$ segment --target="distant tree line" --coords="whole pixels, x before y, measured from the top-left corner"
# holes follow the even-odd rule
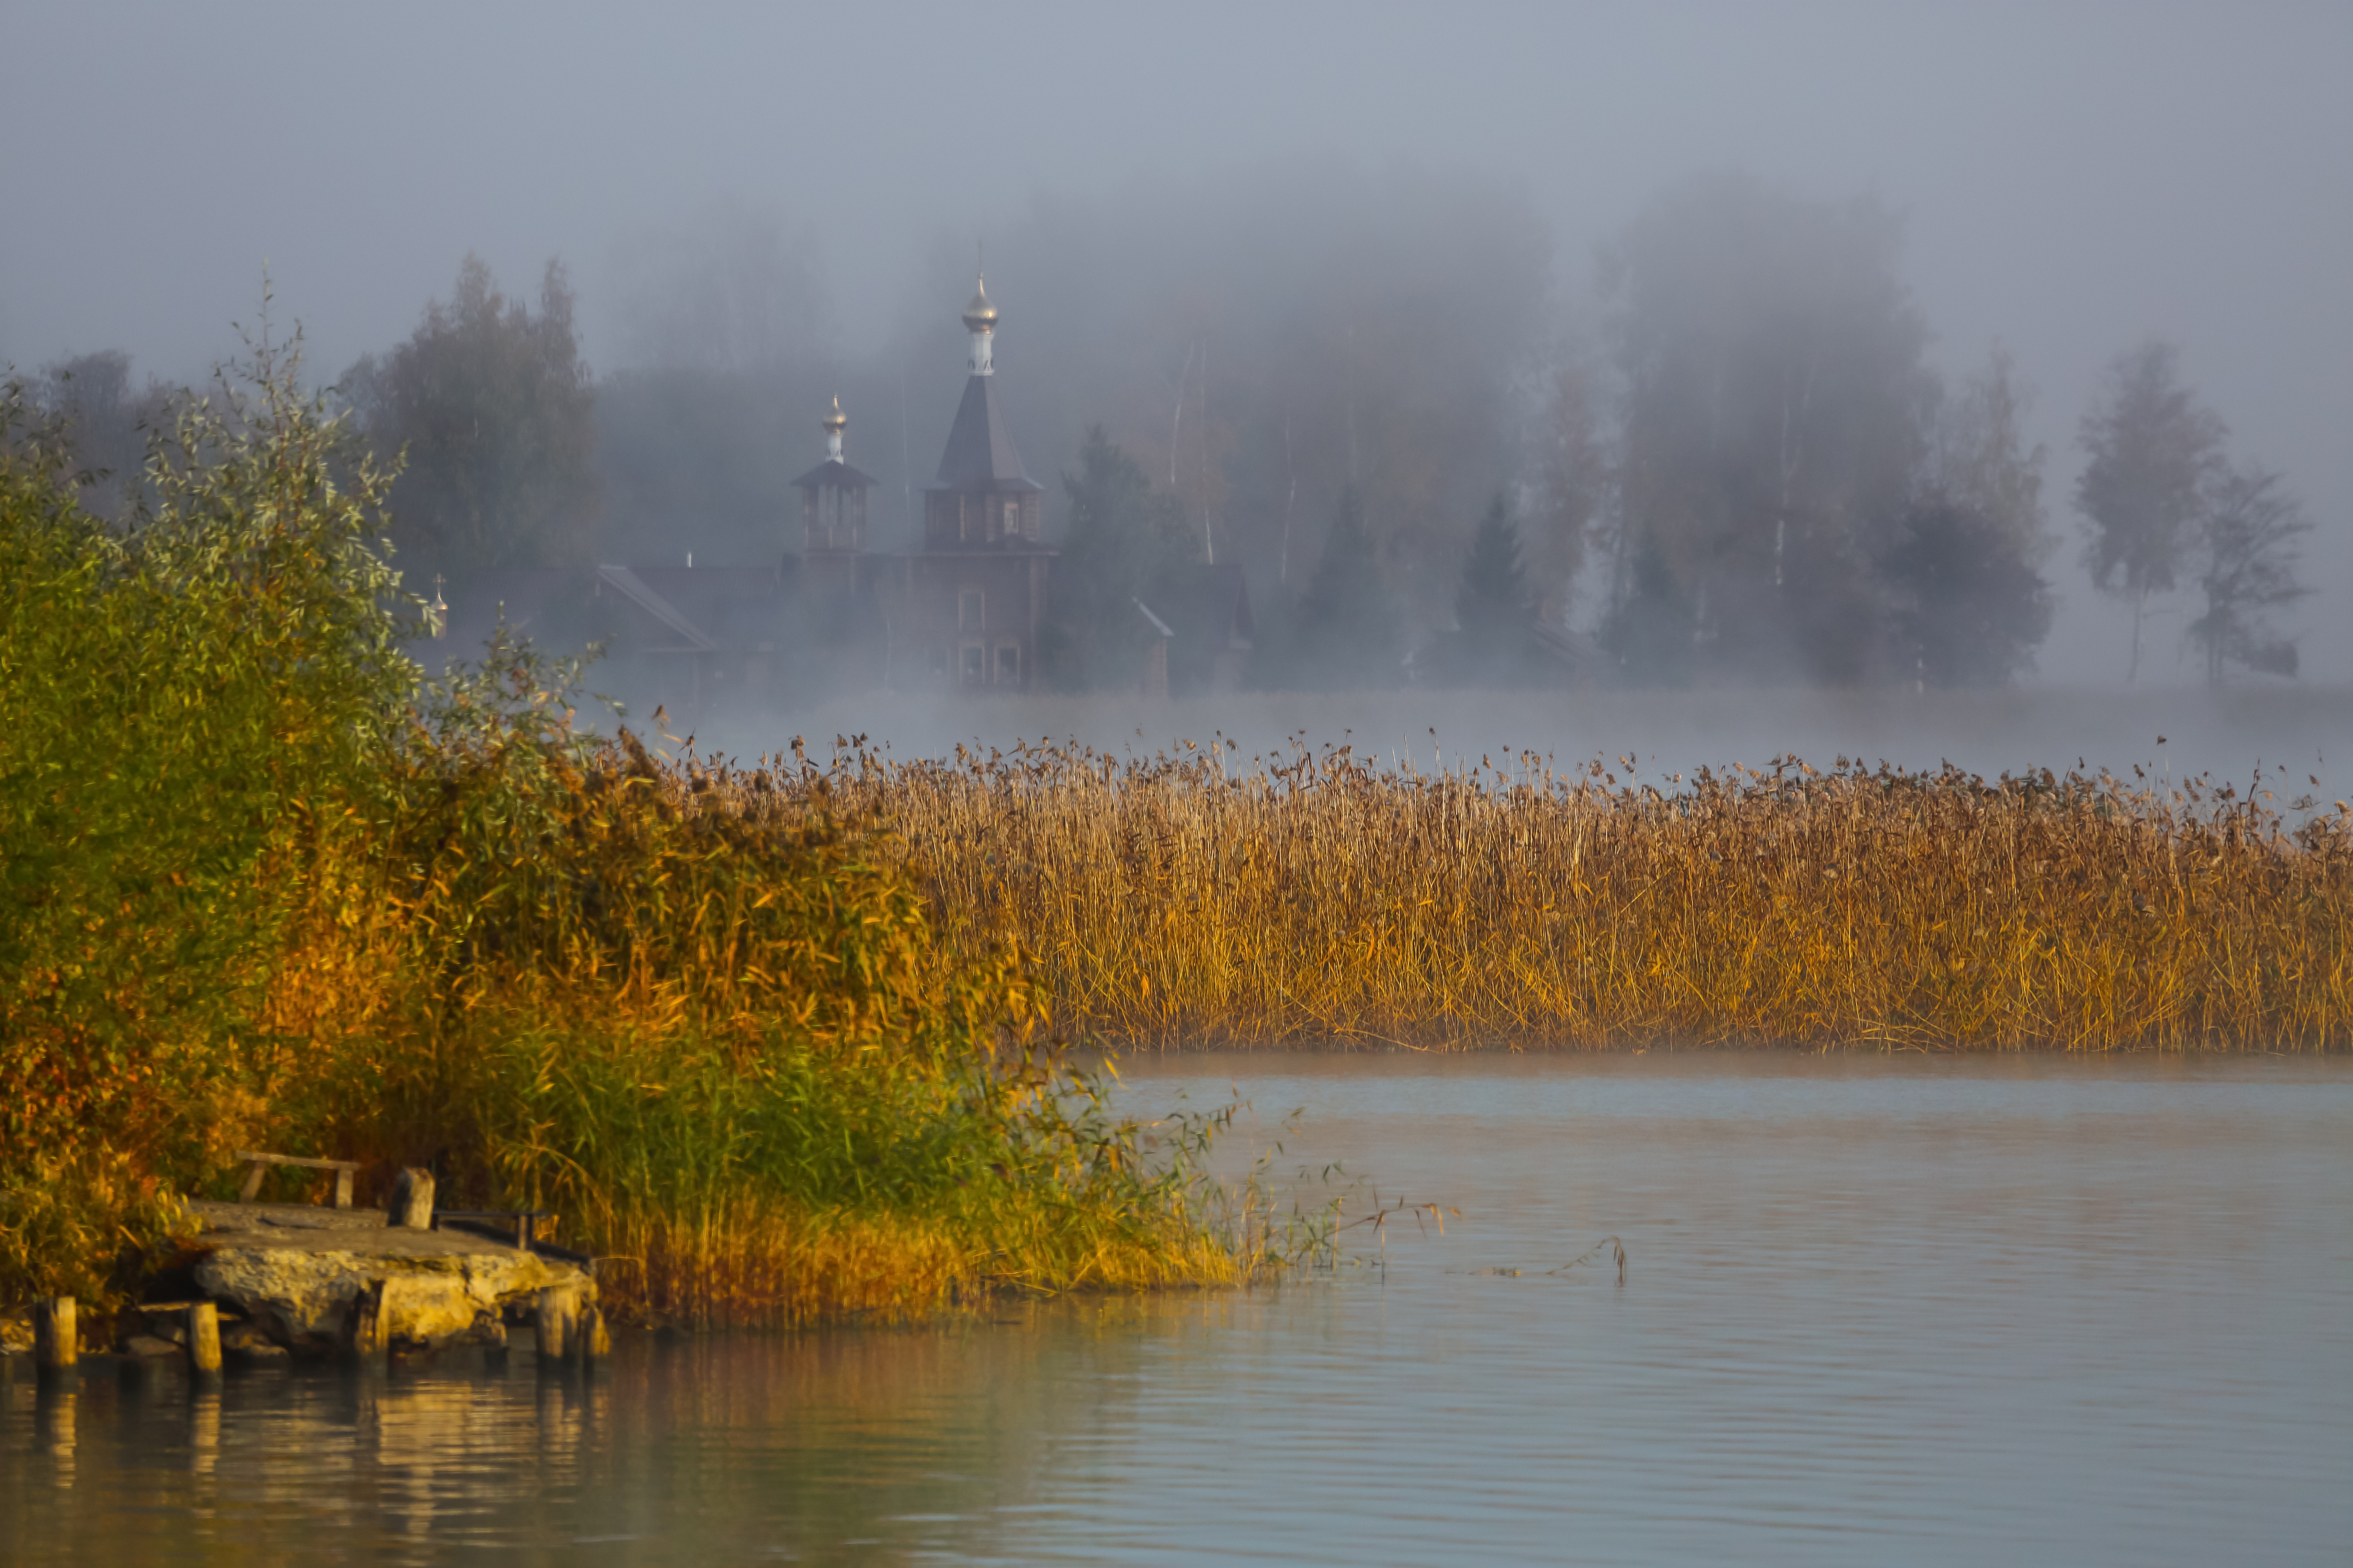
[[[2025,434],[2031,395],[2001,348],[1957,380],[1930,366],[1928,329],[1902,276],[1902,222],[1877,201],[1811,201],[1746,175],[1704,177],[1666,191],[1603,248],[1593,331],[1566,337],[1550,304],[1550,241],[1525,202],[1473,182],[1296,168],[1236,184],[1136,191],[1089,205],[1041,203],[992,241],[1005,391],[1034,473],[1060,476],[1055,608],[1039,673],[1062,687],[1129,685],[1154,631],[1140,609],[1200,563],[1242,565],[1257,605],[1256,684],[1299,687],[1789,682],[2000,686],[2030,669],[2052,621],[2045,450]],[[907,308],[908,328],[881,352],[847,364],[826,348],[830,315],[807,231],[733,208],[638,245],[620,315],[625,363],[593,379],[580,356],[565,273],[551,262],[533,307],[508,298],[472,256],[407,340],[350,368],[342,390],[380,454],[405,458],[392,508],[406,564],[452,573],[614,557],[768,562],[797,542],[786,477],[818,457],[817,413],[845,393],[854,460],[877,476],[868,547],[900,548],[959,384],[953,314],[970,263],[944,250]],[[2118,357],[2080,428],[2084,465],[2073,493],[2092,581],[2132,609],[2128,676],[2138,676],[2150,599],[2187,590],[2197,602],[2187,637],[2217,682],[2233,669],[2294,674],[2297,649],[2282,615],[2300,595],[2298,544],[2311,528],[2280,475],[2230,460],[2223,425],[2186,385],[2175,351],[2153,341]],[[132,388],[126,357],[100,354],[50,367],[47,400],[77,420],[93,468],[135,469],[131,433],[160,391]]]
[[[1197,559],[1253,516],[1262,590],[1258,681],[1282,686],[1513,685],[1600,676],[1643,686],[1705,681],[2001,686],[2029,669],[2053,620],[2044,450],[2025,434],[2031,394],[1999,345],[1974,373],[1949,383],[1927,363],[1929,331],[1901,276],[1901,221],[1878,202],[1810,202],[1746,176],[1715,176],[1670,190],[1604,251],[1600,343],[1582,353],[1545,338],[1512,273],[1465,266],[1460,289],[1415,290],[1393,277],[1379,306],[1361,313],[1391,337],[1373,375],[1327,377],[1321,416],[1337,429],[1380,405],[1378,465],[1324,462],[1321,542],[1309,564],[1295,559],[1295,467],[1266,472],[1244,450],[1273,431],[1294,435],[1320,369],[1310,353],[1220,383],[1233,446],[1196,481],[1172,460],[1154,527],[1170,550],[1198,510]],[[2153,342],[2120,357],[2082,432],[2085,466],[2075,493],[2093,580],[2135,606],[2131,677],[2140,667],[2140,614],[2149,595],[2189,585],[2203,604],[2188,634],[2217,681],[2232,668],[2293,674],[2296,656],[2277,613],[2302,595],[2295,543],[2310,528],[2280,476],[2224,461],[2221,426],[2181,384],[2173,351]],[[1453,348],[1395,347],[1426,328],[1492,345],[1476,368],[1454,369]],[[1166,438],[1143,428],[1131,450],[1183,454],[1186,404],[1176,402]],[[1238,314],[1198,284],[1173,320]],[[1535,359],[1502,347],[1511,332],[1480,324],[1490,309],[1544,349]],[[1176,382],[1198,375],[1198,345],[1180,360],[1174,337],[1161,350]],[[1218,454],[1217,415],[1192,409],[1202,451]],[[1482,411],[1474,431],[1437,412],[1449,401]]]
[[[151,436],[157,434],[167,415],[172,388],[152,378],[135,384],[131,374],[132,357],[119,350],[68,357],[46,366],[30,384],[28,404],[50,420],[59,433],[68,462],[80,483],[82,504],[93,514],[119,522],[128,517],[144,498],[141,479]]]

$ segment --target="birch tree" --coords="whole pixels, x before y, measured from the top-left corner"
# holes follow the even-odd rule
[[[2295,640],[2280,633],[2274,621],[2274,613],[2313,591],[2297,581],[2298,540],[2314,529],[2274,471],[2218,464],[2208,487],[2206,509],[2197,531],[2198,588],[2204,612],[2187,627],[2188,637],[2203,651],[2210,685],[2220,685],[2229,664],[2287,677],[2296,674],[2299,657]]]
[[[2174,589],[2184,547],[2200,519],[2227,432],[2220,417],[2200,405],[2180,378],[2177,351],[2168,343],[2151,339],[2111,362],[2094,405],[2083,420],[2079,440],[2089,459],[2076,485],[2075,502],[2088,532],[2085,560],[2095,586],[2127,602],[2132,617],[2127,681],[2136,679],[2143,651],[2143,626],[2149,596]]]

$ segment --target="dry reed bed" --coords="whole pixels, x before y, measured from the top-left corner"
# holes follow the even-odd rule
[[[688,791],[703,807],[756,816],[821,795],[846,814],[881,816],[931,896],[939,927],[966,951],[1018,941],[1067,1026],[1114,1041],[1157,1046],[1337,1040],[1433,1047],[1704,1042],[1867,1043],[1903,1047],[2334,1049],[2353,1043],[2353,813],[2293,801],[2294,828],[2264,788],[2048,773],[2000,780],[1796,763],[1640,784],[1597,762],[1567,771],[1533,753],[1434,774],[1370,765],[1344,747],[1243,762],[1216,746],[1131,759],[1054,745],[905,763],[843,742],[822,767],[799,752],[750,769],[690,764]]]
[[[271,1001],[281,1036],[332,1057],[339,1092],[322,1098],[319,1130],[335,1149],[392,1170],[436,1151],[447,1190],[560,1213],[565,1242],[597,1253],[607,1310],[638,1321],[776,1328],[836,1318],[903,1321],[1000,1294],[1233,1284],[1263,1265],[1270,1221],[1143,1159],[1141,1131],[1112,1118],[1042,1033],[1039,994],[1013,954],[943,946],[894,841],[816,808],[812,790],[765,791],[759,810],[711,810],[710,777],[659,761],[630,736],[580,755],[522,746],[447,747],[420,754],[372,889],[364,878],[321,900]]]

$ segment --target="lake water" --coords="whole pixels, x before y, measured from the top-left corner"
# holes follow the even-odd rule
[[[1453,1205],[1442,1236],[1403,1220],[1352,1234],[1363,1264],[1277,1291],[1014,1307],[939,1329],[623,1344],[589,1382],[540,1381],[526,1352],[496,1377],[464,1363],[378,1376],[254,1373],[202,1399],[168,1373],[134,1387],[92,1373],[72,1398],[43,1397],[23,1378],[0,1393],[0,1558],[13,1563],[973,1562],[2331,1563],[2353,1561],[2353,1063],[2283,1059],[2106,1062],[1661,1054],[1603,1058],[1165,1057],[1127,1065],[1134,1102],[1216,1104],[1233,1082],[1261,1112],[1236,1138],[1275,1137],[1277,1113],[1303,1109],[1279,1170],[1345,1162],[1354,1213],[1393,1194]],[[1630,1259],[1545,1274],[1614,1233]]]

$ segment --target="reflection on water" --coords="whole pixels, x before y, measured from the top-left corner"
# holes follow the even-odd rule
[[[169,1373],[130,1385],[94,1370],[73,1393],[0,1389],[0,1558],[12,1562],[402,1563],[491,1556],[603,1563],[797,1561],[1942,1562],[2345,1563],[2353,1525],[2353,1063],[1914,1062],[1707,1055],[1612,1058],[1172,1058],[1129,1065],[1136,1103],[1221,1100],[1230,1077],[1262,1110],[1307,1110],[1284,1168],[1341,1160],[1368,1185],[1461,1206],[1443,1237],[1391,1228],[1387,1265],[1271,1293],[1013,1307],[949,1328],[624,1344],[591,1381],[541,1380],[528,1352],[495,1374],[469,1361],[377,1376],[253,1373],[204,1395]],[[1632,1254],[1626,1286],[1606,1267],[1540,1275],[1613,1231]]]

